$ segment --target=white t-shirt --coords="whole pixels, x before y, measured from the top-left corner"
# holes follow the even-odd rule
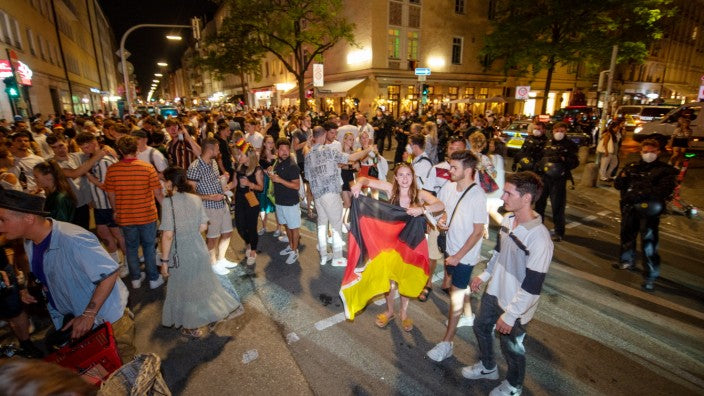
[[[418,189],[426,189],[430,191],[430,187],[426,187],[429,178],[432,170],[433,164],[424,151],[422,154],[413,160],[412,164],[416,177],[416,183]]]
[[[254,131],[256,132],[250,134],[248,133],[245,138],[246,141],[254,147],[257,152],[259,152],[262,146],[264,138],[262,134],[258,132]]]
[[[479,185],[475,184],[465,195],[462,199],[453,218],[452,215],[458,202],[464,191],[457,191],[457,182],[448,182],[443,186],[438,195],[438,199],[444,203],[450,230],[447,231],[447,254],[452,255],[458,252],[472,233],[474,228],[474,224],[488,224],[488,215],[486,207],[486,194]],[[472,248],[460,261],[461,264],[476,265],[480,259],[481,247],[483,237],[479,240]]]
[[[150,164],[155,167],[156,171],[160,173],[164,171],[168,167],[168,163],[162,153],[158,150],[152,147],[148,147],[143,151],[137,153],[137,159]]]
[[[445,161],[434,165],[425,183],[427,184],[423,188],[423,189],[437,195],[442,187],[450,181],[450,167],[449,162]]]
[[[338,129],[337,140],[341,143],[343,142],[344,136],[348,133],[352,133],[353,136],[356,141],[358,134],[358,129],[357,127],[353,125],[348,124],[343,126],[338,127]]]

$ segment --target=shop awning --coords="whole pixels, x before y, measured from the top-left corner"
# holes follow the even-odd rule
[[[354,88],[366,80],[365,77],[361,79],[356,79],[344,81],[326,83],[323,87],[319,87],[317,91],[319,97],[343,97],[347,96],[347,92]]]
[[[697,95],[698,91],[697,87],[681,84],[670,84],[666,83],[665,82],[664,87],[671,91],[675,92],[682,95]]]
[[[504,103],[508,100],[504,98],[499,96],[495,96],[495,97],[488,98],[468,99],[460,99],[452,100],[448,103],[454,104],[461,103]]]

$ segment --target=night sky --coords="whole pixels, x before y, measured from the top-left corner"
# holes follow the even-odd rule
[[[190,25],[190,19],[194,16],[200,17],[202,26],[212,19],[214,13],[217,8],[216,4],[208,0],[97,0],[113,29],[118,50],[122,36],[130,27],[140,24],[175,24]],[[180,58],[192,40],[192,34],[190,29],[178,29],[172,30],[161,28],[140,28],[129,34],[124,47],[132,54],[127,60],[134,65],[135,72],[142,96],[146,96],[155,73],[172,71],[180,67]],[[176,34],[183,37],[183,41],[169,41],[164,36],[168,34]],[[163,69],[155,64],[159,61],[166,61],[169,66]],[[121,83],[122,74],[117,73]]]

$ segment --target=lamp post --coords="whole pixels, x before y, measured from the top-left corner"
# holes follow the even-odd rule
[[[155,28],[192,28],[192,25],[155,24],[140,24],[132,27],[125,32],[122,37],[120,43],[120,51],[121,63],[123,74],[125,92],[126,110],[130,115],[132,112],[132,104],[130,96],[129,83],[129,77],[127,71],[127,69],[124,45],[128,35],[136,29],[148,27]]]

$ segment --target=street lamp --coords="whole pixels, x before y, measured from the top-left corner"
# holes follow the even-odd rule
[[[158,77],[162,77],[164,75],[161,73],[154,73],[154,76]]]
[[[182,39],[182,37],[177,35],[168,35],[165,37],[169,40],[176,41],[181,41]]]
[[[128,29],[123,35],[120,41],[120,53],[125,93],[126,106],[128,113],[132,113],[132,105],[130,96],[129,81],[129,77],[127,72],[127,68],[125,52],[125,42],[129,34],[135,30],[143,27],[162,28],[192,28],[194,31],[194,37],[199,40],[200,36],[200,21],[195,17],[192,21],[192,25],[181,25],[159,24],[142,24],[136,25]],[[163,67],[167,66],[165,63]]]
[[[157,62],[157,65],[161,67],[166,67],[169,65],[165,62]]]

